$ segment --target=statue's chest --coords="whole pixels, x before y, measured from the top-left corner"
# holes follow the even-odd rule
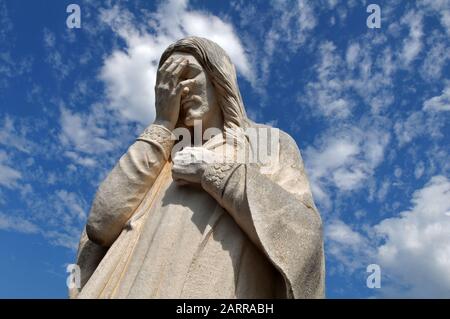
[[[201,224],[206,224],[211,215],[219,204],[199,185],[180,185],[170,178],[164,186],[161,192],[161,198],[156,205],[155,209],[165,211],[175,218],[185,219],[186,218],[190,219],[193,218]]]

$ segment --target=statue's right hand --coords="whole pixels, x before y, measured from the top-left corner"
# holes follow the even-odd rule
[[[182,94],[187,94],[189,91],[189,86],[196,81],[192,79],[185,80],[180,82],[180,77],[183,72],[184,68],[188,65],[189,61],[184,58],[179,58],[175,60],[171,57],[169,57],[160,68],[157,74],[157,78],[155,88],[155,103],[156,113],[155,124],[163,125],[170,130],[173,130],[178,120],[180,109],[180,102]]]

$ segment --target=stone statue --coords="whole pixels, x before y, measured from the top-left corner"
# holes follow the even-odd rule
[[[321,219],[314,204],[301,156],[294,139],[282,131],[252,122],[247,117],[238,86],[235,68],[224,50],[212,41],[197,37],[187,37],[167,47],[160,60],[155,89],[156,118],[129,148],[99,187],[96,195],[80,242],[77,260],[81,273],[81,288],[69,291],[71,298],[324,298],[324,257]],[[272,155],[263,163],[257,159],[262,148],[267,150],[270,143]],[[188,136],[200,130],[201,138]],[[181,139],[175,133],[184,132]]]

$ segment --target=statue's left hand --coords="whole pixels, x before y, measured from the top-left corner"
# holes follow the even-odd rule
[[[180,151],[176,153],[173,159],[172,176],[174,181],[182,185],[192,183],[196,184],[200,184],[202,176],[208,165],[213,163],[217,161],[217,157],[215,153],[203,147],[186,147]]]

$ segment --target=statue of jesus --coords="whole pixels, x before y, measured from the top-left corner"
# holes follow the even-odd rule
[[[247,117],[238,86],[235,68],[225,51],[213,41],[197,37],[187,37],[169,46],[161,56],[155,88],[156,118],[131,145],[99,187],[80,241],[77,263],[81,271],[81,288],[70,291],[71,298],[324,298],[324,262],[322,222],[313,200],[300,152],[294,140],[287,133],[267,134],[274,128],[254,123]],[[274,144],[276,156],[271,156],[269,162],[261,163],[257,154]],[[201,138],[191,138],[184,133],[182,141],[176,133],[180,131],[190,133],[201,132]],[[256,138],[247,133],[256,131]],[[246,156],[236,156],[240,152]]]

